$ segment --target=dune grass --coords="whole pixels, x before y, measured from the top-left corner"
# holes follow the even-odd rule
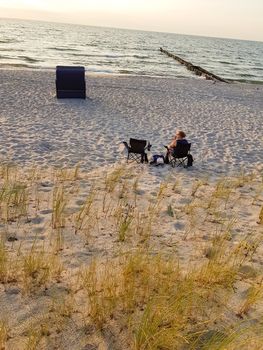
[[[203,179],[189,178],[186,186],[182,177],[162,179],[149,186],[140,172],[130,167],[118,166],[105,173],[93,175],[82,173],[79,168],[42,172],[35,168],[29,170],[3,165],[0,169],[0,287],[0,304],[15,293],[11,303],[5,301],[5,307],[10,309],[12,327],[0,311],[0,348],[39,349],[52,349],[61,348],[79,349],[86,345],[97,347],[105,341],[110,349],[158,350],[163,349],[228,349],[260,349],[262,345],[263,276],[260,268],[262,261],[262,176],[242,174],[234,178]],[[33,311],[21,317],[25,303],[34,303]]]

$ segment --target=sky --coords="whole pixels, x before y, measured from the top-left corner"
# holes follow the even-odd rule
[[[0,17],[40,20],[71,23],[100,26],[167,32],[217,37],[242,39],[263,41],[263,0],[73,0],[0,0]]]

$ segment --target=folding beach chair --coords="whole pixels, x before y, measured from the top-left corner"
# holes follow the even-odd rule
[[[169,154],[169,163],[170,163],[172,167],[178,166],[182,166],[186,168],[187,166],[192,165],[192,156],[190,153],[191,143],[181,143],[177,142],[177,144],[173,152],[174,153]]]
[[[86,97],[85,73],[85,68],[81,66],[56,66],[56,90],[57,98],[81,98],[85,99]]]
[[[131,161],[135,161],[138,163],[144,163],[144,162],[148,163],[148,158],[146,152],[146,150],[150,150],[151,146],[146,140],[141,140],[130,138],[130,142],[129,140],[130,145],[127,144],[127,142],[123,142],[125,146],[128,153],[127,156],[127,163],[130,159]]]

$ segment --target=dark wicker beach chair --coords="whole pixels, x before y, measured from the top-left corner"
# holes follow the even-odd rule
[[[144,163],[144,162],[148,163],[148,158],[146,152],[146,150],[150,150],[151,146],[150,143],[145,140],[141,140],[130,138],[130,142],[129,140],[130,145],[129,146],[127,142],[123,142],[125,146],[128,153],[127,156],[127,163],[130,159],[131,161],[135,161],[138,163]]]
[[[85,99],[86,97],[85,71],[85,68],[80,66],[56,66],[56,90],[57,98],[81,98]]]
[[[193,159],[191,154],[190,153],[191,143],[180,143],[178,142],[175,148],[173,153],[169,154],[169,163],[170,163],[172,167],[179,166],[187,167],[192,165]]]

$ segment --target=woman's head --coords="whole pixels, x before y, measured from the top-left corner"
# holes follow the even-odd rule
[[[176,136],[175,134],[176,138],[178,138],[182,139],[186,137],[186,135],[182,130],[178,130],[177,132],[176,130]]]

